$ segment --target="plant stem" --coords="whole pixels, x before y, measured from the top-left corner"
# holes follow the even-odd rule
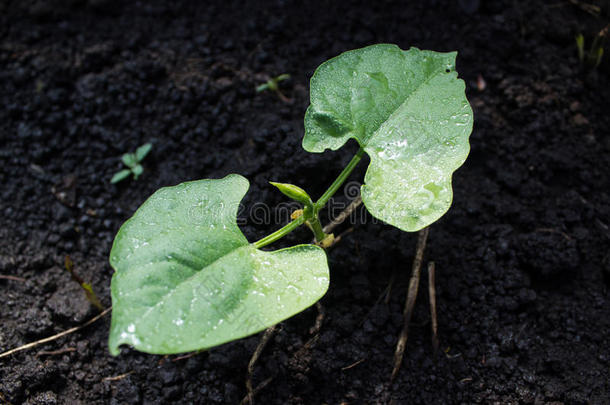
[[[316,211],[318,211],[324,207],[328,201],[337,191],[345,181],[351,173],[355,167],[364,155],[364,151],[361,146],[356,154],[340,174],[331,185],[318,200],[315,204]]]
[[[312,218],[308,220],[315,237],[316,241],[319,242],[323,241],[326,237],[327,236],[322,227],[318,217],[316,213]]]
[[[294,220],[278,230],[257,241],[253,243],[253,246],[258,249],[274,242],[285,236],[304,223],[306,219],[303,215]]]
[[[267,236],[251,244],[257,249],[263,247],[276,241],[288,234],[307,221],[311,227],[315,237],[316,241],[321,242],[327,236],[324,232],[319,220],[318,215],[319,210],[323,208],[331,197],[335,194],[351,173],[363,156],[364,152],[362,146],[355,155],[331,185],[316,202],[312,207],[305,207],[310,209],[310,213],[306,212],[302,215],[278,230]]]

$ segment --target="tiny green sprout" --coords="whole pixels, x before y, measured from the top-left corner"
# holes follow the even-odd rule
[[[72,279],[78,283],[83,290],[88,301],[94,306],[102,313],[105,309],[101,303],[101,302],[93,290],[92,285],[86,282],[75,272],[74,268],[74,264],[70,256],[66,254],[64,261],[64,265],[66,269],[70,274]]]
[[[266,90],[270,90],[275,92],[279,91],[279,88],[278,83],[282,81],[286,80],[290,78],[290,74],[282,74],[270,79],[267,82],[257,86],[256,91],[260,93]]]
[[[575,38],[577,47],[579,61],[583,64],[585,57],[585,49],[584,51],[585,42],[584,37],[582,33],[578,33]]]
[[[256,87],[256,92],[259,93],[268,90],[273,91],[283,102],[289,103],[292,101],[284,95],[279,88],[279,82],[286,80],[290,78],[290,74],[281,74],[281,75],[271,78],[264,83]]]
[[[362,202],[371,215],[403,231],[414,232],[428,226],[446,213],[452,202],[452,175],[464,162],[469,152],[469,139],[473,123],[473,113],[465,95],[465,85],[455,70],[456,52],[442,53],[417,49],[401,50],[397,45],[379,44],[346,52],[325,62],[317,68],[310,82],[310,105],[305,113],[303,149],[313,153],[339,149],[351,138],[361,147],[324,193],[314,201],[304,189],[292,184],[271,182],[280,192],[304,206],[291,214],[291,221],[279,229],[251,243],[237,225],[238,208],[249,187],[249,180],[235,173],[222,178],[193,181],[159,189],[122,225],[115,238],[110,254],[110,264],[115,270],[111,285],[113,307],[109,341],[110,353],[118,355],[120,345],[127,344],[140,351],[159,354],[171,354],[206,349],[260,332],[312,306],[326,293],[329,283],[329,270],[325,247],[332,245],[333,235],[325,234],[318,215],[367,153],[370,159],[361,190]],[[311,229],[316,242],[268,251],[268,246],[304,225]],[[283,74],[258,88],[276,91]],[[320,166],[310,177],[324,169]]]
[[[608,25],[598,32],[598,33],[594,38],[590,48],[587,52],[585,48],[585,40],[582,33],[577,34],[575,39],[577,47],[578,56],[580,63],[591,69],[596,69],[601,63],[604,52],[604,46],[610,25]]]
[[[113,184],[117,183],[127,178],[131,173],[135,180],[143,173],[143,167],[141,164],[142,160],[147,156],[150,151],[152,147],[152,143],[146,143],[136,149],[135,153],[126,153],[122,155],[122,162],[128,168],[119,171],[111,178],[110,182]]]

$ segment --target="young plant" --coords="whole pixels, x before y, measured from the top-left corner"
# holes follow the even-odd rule
[[[577,50],[580,63],[592,69],[596,69],[601,63],[604,51],[604,47],[606,38],[610,25],[605,26],[594,38],[589,51],[585,51],[585,41],[584,37],[581,33],[577,34],[576,39]]]
[[[101,312],[103,312],[105,308],[103,306],[97,296],[93,290],[92,285],[88,283],[77,274],[74,269],[74,264],[72,260],[69,255],[66,255],[64,259],[64,265],[66,269],[70,274],[73,280],[77,282],[83,290],[88,301],[93,305]]]
[[[341,186],[365,154],[371,157],[361,190],[363,203],[372,215],[404,231],[417,231],[435,221],[447,211],[452,201],[451,176],[467,157],[473,120],[472,110],[465,96],[465,86],[455,70],[456,53],[440,53],[412,48],[405,52],[394,45],[380,44],[346,52],[322,64],[311,78],[311,103],[305,115],[304,149],[315,153],[341,148],[351,137],[359,143],[360,149],[323,195],[315,201],[301,188],[291,184],[273,183],[281,192],[303,205],[302,212],[284,227],[253,243],[249,242],[237,226],[236,217],[238,206],[249,187],[248,181],[236,173],[220,179],[198,180],[160,189],[151,196],[119,230],[110,253],[110,263],[115,270],[111,287],[113,307],[109,344],[111,354],[118,355],[120,344],[127,344],[141,351],[160,354],[177,353],[209,348],[259,332],[311,306],[325,294],[330,279],[326,253],[318,244],[303,244],[273,251],[261,250],[304,224],[309,225],[318,243],[328,241],[317,214]]]
[[[256,92],[259,93],[269,90],[274,92],[281,100],[287,103],[289,103],[292,101],[284,95],[279,88],[279,82],[286,80],[290,78],[290,74],[281,74],[281,75],[271,78],[264,83],[256,87]]]
[[[113,184],[117,183],[127,178],[132,173],[135,181],[142,174],[143,170],[141,163],[143,159],[147,156],[150,151],[152,147],[152,143],[146,143],[136,149],[135,153],[127,153],[123,154],[122,159],[123,164],[128,168],[121,170],[114,175],[110,181]]]

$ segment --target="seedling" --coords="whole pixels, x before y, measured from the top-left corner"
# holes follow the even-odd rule
[[[592,69],[596,69],[600,65],[604,51],[604,46],[606,38],[610,25],[608,25],[599,32],[594,38],[590,48],[587,52],[585,49],[585,41],[584,37],[580,32],[576,37],[576,42],[579,60],[583,64]]]
[[[279,88],[279,82],[286,80],[290,78],[290,74],[281,74],[281,75],[271,78],[266,82],[256,87],[256,92],[258,93],[269,90],[274,92],[282,101],[287,102],[291,102],[291,100],[284,95]]]
[[[91,284],[84,281],[75,271],[73,262],[69,255],[65,256],[64,264],[66,269],[70,274],[73,280],[79,284],[83,290],[88,301],[93,305],[101,312],[103,312],[105,308],[103,306],[95,293],[92,288]]]
[[[132,173],[135,181],[143,172],[143,168],[141,164],[142,160],[147,156],[150,151],[152,147],[152,143],[146,143],[136,149],[135,153],[127,153],[123,154],[122,159],[123,164],[128,168],[119,171],[113,176],[110,182],[113,184],[117,183],[127,178]]]
[[[465,96],[465,86],[455,70],[456,53],[440,53],[412,48],[404,52],[395,45],[381,44],[346,52],[322,64],[311,78],[311,103],[305,115],[305,135],[302,143],[305,150],[316,153],[339,149],[352,137],[361,148],[320,198],[314,201],[304,189],[291,184],[271,183],[283,193],[304,206],[284,227],[253,243],[248,241],[235,222],[238,206],[248,189],[249,181],[236,173],[220,179],[205,179],[163,188],[154,193],[118,231],[110,255],[110,263],[115,270],[111,287],[113,307],[109,344],[111,354],[118,355],[120,344],[127,344],[147,353],[169,354],[206,349],[259,332],[300,312],[317,302],[328,291],[329,271],[325,251],[317,244],[302,244],[273,251],[261,250],[304,224],[309,225],[319,245],[329,241],[319,221],[319,212],[339,189],[365,154],[371,157],[361,190],[362,201],[372,215],[404,231],[417,231],[434,222],[448,210],[452,200],[451,174],[466,160],[473,120],[472,110]]]

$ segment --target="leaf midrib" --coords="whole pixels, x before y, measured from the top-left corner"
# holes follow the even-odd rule
[[[138,323],[149,315],[155,309],[161,304],[165,302],[167,298],[171,296],[178,288],[188,282],[195,277],[201,273],[205,269],[214,265],[215,263],[231,254],[235,253],[236,251],[246,247],[251,247],[251,244],[247,243],[234,249],[220,256],[190,276],[179,282],[176,286],[161,297],[154,305],[150,307],[142,314],[140,318],[136,323]]]
[[[374,131],[371,131],[370,135],[365,134],[363,141],[360,146],[364,148],[368,145],[369,141],[375,136],[383,125],[399,110],[407,103],[410,101],[412,96],[418,92],[434,78],[445,72],[441,70],[436,70],[436,73],[431,75],[420,83],[414,90],[407,95],[404,99],[379,125]],[[405,58],[405,52],[409,51],[402,51],[402,57]],[[355,139],[358,140],[358,138],[354,136],[350,136]],[[350,112],[351,110],[351,99],[350,101]],[[352,121],[353,124],[353,118]]]

